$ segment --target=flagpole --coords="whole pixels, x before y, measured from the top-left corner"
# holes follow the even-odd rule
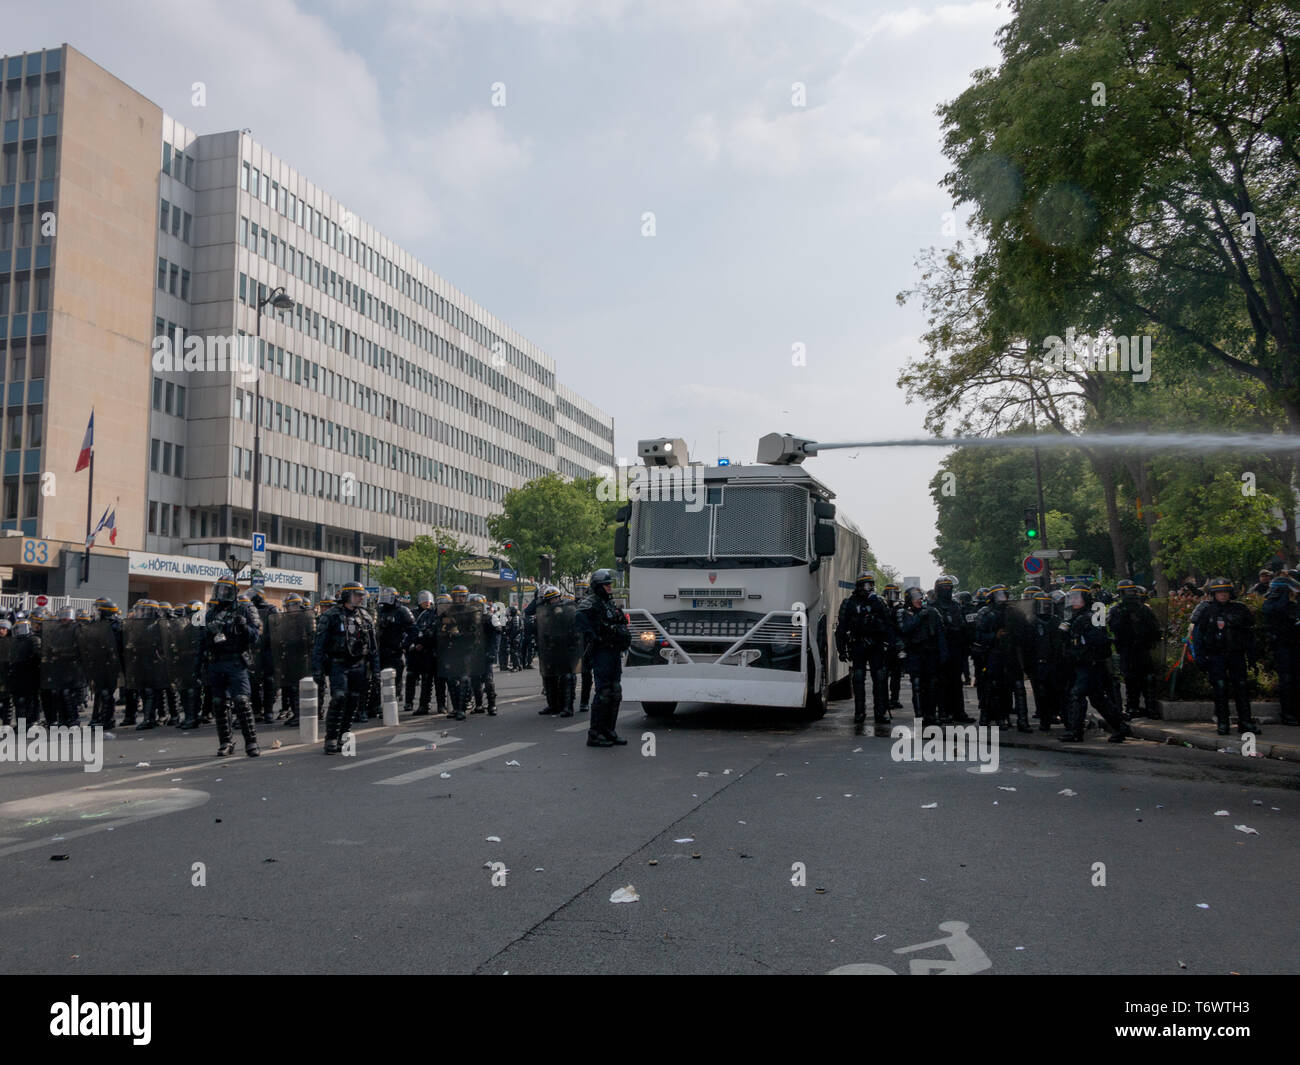
[[[88,583],[90,568],[90,553],[93,489],[94,461],[93,445],[89,460],[89,476],[86,519],[86,545],[84,554],[80,584]]]

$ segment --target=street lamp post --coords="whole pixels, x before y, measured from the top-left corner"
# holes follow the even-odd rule
[[[368,589],[371,585],[371,560],[376,549],[376,545],[370,544],[363,544],[361,548],[362,552],[366,559],[366,583]]]
[[[278,286],[257,302],[255,357],[258,361],[255,383],[255,432],[254,436],[251,533],[256,535],[260,530],[260,456],[261,401],[260,330],[263,308],[269,304],[276,310],[289,310],[295,305],[283,286]]]

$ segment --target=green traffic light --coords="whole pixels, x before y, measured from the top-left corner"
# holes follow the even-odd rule
[[[1027,529],[1027,536],[1032,539],[1037,537],[1037,529]]]

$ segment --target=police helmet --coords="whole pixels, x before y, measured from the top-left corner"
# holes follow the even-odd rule
[[[892,604],[896,604],[901,600],[899,585],[892,583],[884,585],[883,592],[886,601]]]
[[[426,608],[430,606],[434,603],[434,595],[430,590],[424,589],[419,592],[417,598],[417,604],[422,608]]]
[[[989,600],[989,589],[986,587],[980,587],[975,594],[975,605],[980,606],[986,605]]]
[[[214,586],[213,597],[218,603],[230,603],[235,601],[239,596],[238,584],[233,576],[219,578]]]
[[[397,594],[396,589],[392,587],[384,587],[380,589],[378,598],[381,605],[391,605],[396,602]]]
[[[1208,596],[1217,597],[1217,593],[1223,591],[1227,592],[1230,599],[1235,599],[1236,592],[1232,582],[1225,577],[1216,577],[1207,582],[1205,591]]]
[[[1116,585],[1116,592],[1123,597],[1128,597],[1140,595],[1140,588],[1135,582],[1130,579],[1125,578],[1118,581]]]
[[[1022,591],[1020,598],[1026,601],[1033,600],[1040,589],[1035,585],[1026,585]]]
[[[120,613],[118,606],[111,598],[102,596],[97,598],[94,604],[94,608],[99,614],[101,618],[113,616]]]
[[[173,608],[170,602],[164,601],[158,601],[157,607],[161,613],[161,616],[170,616],[170,613]]]
[[[453,603],[462,604],[467,602],[469,591],[466,585],[456,585],[451,590],[451,598]]]
[[[76,621],[83,623],[92,621],[94,618],[92,612],[86,608],[77,609]]]
[[[861,590],[865,586],[869,586],[866,590],[874,592],[876,580],[875,575],[870,572],[861,572],[855,580],[855,591]]]
[[[584,579],[578,579],[575,583],[575,588],[578,592],[589,588],[589,582]]]
[[[914,603],[922,603],[924,600],[924,591],[917,585],[910,585],[904,589],[904,598],[909,604]]]
[[[1054,612],[1055,604],[1052,595],[1041,589],[1035,592],[1033,599],[1035,612],[1039,617],[1050,616]]]
[[[594,572],[591,577],[590,583],[592,587],[603,585],[607,587],[614,583],[614,573],[609,569],[603,568]]]
[[[7,633],[11,633],[14,624],[7,618],[0,619],[0,632]]]
[[[364,603],[366,594],[364,586],[356,580],[344,583],[340,589],[339,602],[345,606],[359,607]]]
[[[28,617],[21,615],[16,615],[15,619],[12,624],[12,635],[18,637],[29,636],[32,632],[32,624]]]
[[[562,593],[562,598],[561,596],[563,602],[576,602],[576,598],[574,595],[567,593]]]
[[[934,593],[939,599],[946,600],[952,596],[957,586],[957,582],[955,578],[949,575],[944,574],[937,579],[934,586]]]
[[[435,605],[448,605],[452,603],[451,595],[444,593],[437,595],[435,599]]]
[[[467,602],[473,604],[486,604],[487,600],[485,595],[480,593],[472,593],[467,598]]]
[[[1080,583],[1070,587],[1068,595],[1068,605],[1075,611],[1089,608],[1092,604],[1093,600],[1092,590],[1088,584]]]
[[[550,603],[559,602],[561,593],[558,587],[552,585],[544,587],[541,597],[542,602]]]
[[[76,608],[69,604],[60,608],[57,615],[57,619],[61,622],[76,622]]]
[[[1000,603],[1007,602],[1009,598],[1008,591],[1004,584],[996,584],[988,588],[986,593],[989,602],[994,603]]]
[[[285,598],[283,606],[286,612],[301,612],[307,610],[307,602],[301,595],[295,592],[290,592]]]
[[[1269,596],[1278,596],[1290,592],[1300,591],[1300,583],[1289,573],[1284,571],[1273,576],[1269,584]]]

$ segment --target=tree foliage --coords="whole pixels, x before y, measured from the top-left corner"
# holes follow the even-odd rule
[[[465,541],[444,530],[435,530],[434,534],[418,536],[411,545],[373,569],[373,577],[383,586],[392,586],[402,593],[415,597],[420,590],[439,591],[439,572],[441,559],[441,584],[447,587],[470,583],[477,574],[459,571],[454,564],[457,559],[479,556]],[[446,554],[440,556],[439,549],[445,549]]]

